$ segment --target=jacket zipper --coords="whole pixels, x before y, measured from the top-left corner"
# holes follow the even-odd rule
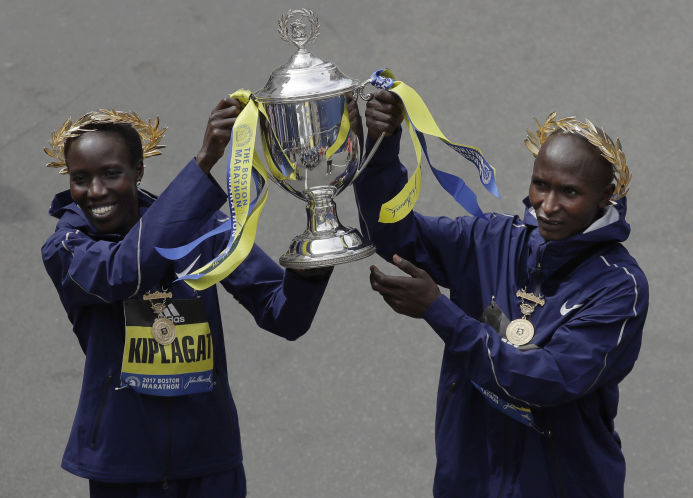
[[[457,386],[457,382],[453,381],[452,383],[448,385],[445,397],[443,400],[438,418],[438,422],[435,426],[439,427],[444,413],[448,403]]]
[[[537,259],[533,281],[533,292],[541,293],[541,287],[543,279],[543,265],[542,263],[544,254],[544,250],[540,249],[538,256],[537,254]]]
[[[109,389],[111,383],[112,375],[109,375],[106,380],[103,389],[100,402],[95,421],[92,433],[91,442],[91,446],[94,447],[96,443],[96,440],[98,435],[102,417],[105,406],[107,399]]]
[[[549,428],[547,431],[547,436],[549,443],[549,448],[550,452],[551,460],[553,464],[553,470],[556,477],[560,495],[562,497],[566,497],[566,493],[564,485],[561,471],[558,460],[551,430]]]

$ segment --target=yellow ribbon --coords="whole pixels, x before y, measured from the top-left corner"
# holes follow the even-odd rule
[[[297,175],[296,168],[283,151],[284,157],[293,171],[287,176],[281,171],[272,158],[266,138],[262,134],[262,144],[267,167],[263,163],[255,149],[258,119],[260,114],[270,121],[263,103],[255,101],[248,90],[239,90],[230,95],[244,105],[243,109],[237,117],[233,129],[233,138],[229,152],[228,191],[235,215],[236,224],[228,247],[212,261],[190,274],[199,277],[182,279],[195,290],[203,290],[215,284],[226,277],[238,267],[251,251],[255,238],[260,215],[266,202],[268,194],[267,182],[268,178],[267,169],[276,180],[295,180]],[[325,151],[328,158],[341,148],[348,136],[350,125],[347,109],[345,105],[336,141]],[[252,173],[253,169],[262,177],[265,185],[254,208],[250,211],[250,202],[252,190]],[[274,140],[279,144],[277,137],[272,129]]]
[[[188,285],[197,290],[203,290],[215,284],[233,272],[248,255],[254,243],[260,215],[266,202],[268,193],[266,171],[254,147],[257,128],[257,123],[260,110],[254,100],[250,98],[250,92],[246,90],[239,90],[230,95],[245,105],[234,124],[232,145],[229,152],[230,156],[229,189],[236,218],[236,226],[231,235],[233,242],[214,260],[195,271],[191,275],[203,275],[198,278],[184,280]],[[249,213],[253,169],[264,179],[265,186],[255,207]]]
[[[404,120],[406,123],[414,146],[417,159],[417,167],[401,191],[390,200],[382,204],[378,221],[382,223],[394,223],[402,219],[413,210],[414,206],[417,201],[420,194],[421,186],[421,172],[422,148],[410,121],[406,114]]]
[[[326,159],[330,159],[332,155],[340,149],[346,140],[351,127],[349,119],[348,112],[346,105],[345,106],[342,115],[338,135],[334,143],[327,149],[326,154]]]
[[[474,147],[451,142],[441,131],[420,95],[411,87],[401,81],[395,81],[388,89],[400,97],[405,110],[404,118],[410,133],[417,157],[417,166],[415,172],[400,192],[394,197],[382,205],[378,221],[384,223],[394,223],[403,219],[412,211],[420,193],[421,185],[421,171],[422,147],[415,130],[438,138],[458,153],[478,166],[476,157],[469,159],[471,154],[483,157],[480,150]],[[495,190],[494,195],[498,195],[495,186],[495,168],[487,163],[486,170]],[[394,73],[386,69],[379,73],[381,77],[395,79]],[[492,191],[488,186],[486,188]]]

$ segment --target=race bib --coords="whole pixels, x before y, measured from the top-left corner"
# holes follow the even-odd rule
[[[178,299],[169,302],[158,316],[154,314],[149,303],[142,300],[127,300],[124,305],[126,328],[121,373],[121,387],[127,387],[143,394],[159,396],[178,396],[211,391],[213,387],[213,341],[208,321],[200,299]]]

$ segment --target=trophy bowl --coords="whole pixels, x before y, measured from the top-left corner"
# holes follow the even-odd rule
[[[320,32],[317,18],[310,9],[290,10],[279,20],[279,33],[284,40],[294,44],[298,49],[287,63],[275,69],[263,89],[254,93],[254,98],[263,105],[267,114],[261,118],[261,128],[266,160],[269,164],[269,177],[283,189],[306,203],[307,225],[304,232],[294,237],[289,248],[279,261],[282,266],[295,269],[324,267],[353,261],[372,255],[376,248],[355,229],[342,225],[338,218],[334,198],[354,181],[370,159],[363,157],[364,145],[361,121],[350,123],[348,109],[350,101],[369,100],[363,93],[364,84],[345,76],[332,62],[320,60],[305,49],[305,45],[315,39]],[[378,141],[370,154],[377,149]]]

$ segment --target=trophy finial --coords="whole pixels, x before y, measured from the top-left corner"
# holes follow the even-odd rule
[[[319,27],[318,18],[311,9],[295,9],[283,14],[278,22],[278,31],[282,39],[287,42],[293,43],[300,51],[308,44],[316,39],[319,34]]]

